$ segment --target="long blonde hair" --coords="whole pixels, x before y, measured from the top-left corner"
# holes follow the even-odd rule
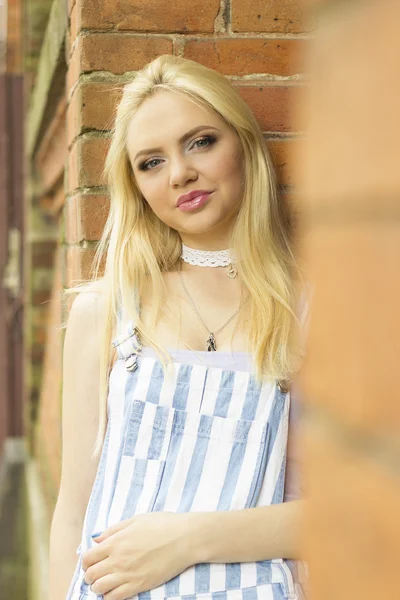
[[[190,60],[167,55],[157,58],[137,73],[133,81],[124,87],[122,98],[117,109],[112,139],[105,166],[111,196],[109,216],[96,255],[93,283],[100,279],[101,265],[105,264],[101,287],[104,303],[104,332],[101,354],[100,424],[96,450],[100,449],[107,421],[106,406],[109,373],[112,363],[110,348],[120,308],[135,322],[141,335],[160,352],[164,352],[155,342],[153,328],[145,327],[140,318],[133,289],[139,298],[145,288],[152,298],[152,323],[156,324],[165,290],[162,273],[176,267],[181,253],[181,241],[178,233],[159,220],[144,200],[136,183],[126,148],[127,132],[131,118],[144,101],[159,90],[165,90],[182,95],[200,105],[216,112],[236,131],[242,146],[245,170],[245,180],[243,198],[232,235],[231,246],[237,251],[239,275],[250,296],[249,303],[250,318],[249,345],[254,357],[255,371],[259,378],[266,376],[289,381],[298,366],[299,353],[296,310],[297,299],[294,271],[295,264],[291,247],[290,229],[285,207],[278,195],[274,172],[261,130],[252,112],[228,80],[218,73]]]

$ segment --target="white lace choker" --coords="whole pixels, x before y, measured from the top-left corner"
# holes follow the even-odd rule
[[[181,257],[183,261],[194,266],[209,267],[226,267],[232,265],[235,261],[235,252],[231,249],[220,251],[206,251],[190,248],[182,243],[182,253]]]

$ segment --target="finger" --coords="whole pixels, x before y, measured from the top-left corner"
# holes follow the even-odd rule
[[[82,556],[82,567],[85,572],[93,565],[109,557],[109,550],[108,546],[104,545],[105,544],[101,544],[85,552]]]
[[[112,573],[112,569],[109,558],[101,561],[91,566],[86,570],[84,578],[85,582],[90,585],[95,583],[95,582],[103,577]]]
[[[110,592],[103,595],[104,600],[126,600],[133,596],[137,595],[138,592],[132,590],[132,587],[127,584],[124,584],[114,589]]]
[[[120,589],[123,582],[118,575],[114,573],[115,574],[109,574],[99,579],[93,584],[90,587],[91,591],[97,595],[106,595],[113,592],[116,589]]]
[[[132,522],[132,519],[128,519],[119,522],[112,526],[108,528],[99,535],[92,539],[98,543],[106,539],[112,535],[124,529],[129,526]]]

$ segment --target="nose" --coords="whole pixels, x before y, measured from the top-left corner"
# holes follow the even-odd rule
[[[180,154],[170,159],[170,184],[172,188],[182,187],[189,182],[196,180],[198,176],[197,171],[191,163],[189,158],[184,155]]]

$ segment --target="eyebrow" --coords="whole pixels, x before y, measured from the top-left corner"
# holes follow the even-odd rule
[[[210,129],[220,131],[216,128],[208,125],[201,125],[192,129],[183,135],[179,140],[180,144],[184,142],[193,135],[204,129]],[[151,148],[142,150],[138,152],[135,156],[134,161],[140,156],[155,153],[163,151],[161,147],[157,147],[155,148]]]

